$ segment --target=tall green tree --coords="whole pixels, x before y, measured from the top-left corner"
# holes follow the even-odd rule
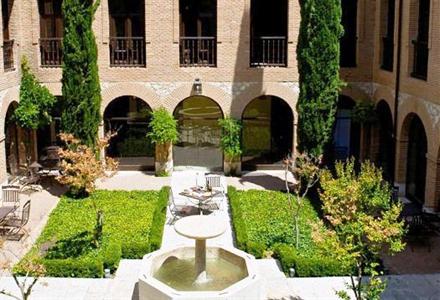
[[[82,143],[93,148],[96,142],[100,117],[101,93],[97,62],[97,47],[92,27],[93,18],[100,1],[86,0],[63,0],[62,6],[64,25],[62,79],[62,91],[64,103],[61,123],[63,131],[71,134],[80,139]]]
[[[341,0],[300,0],[301,10],[301,21],[297,52],[300,92],[297,109],[299,117],[298,135],[299,139],[299,152],[308,153],[315,156],[321,155],[330,138],[334,121],[338,96],[342,83],[339,77],[339,66],[340,48],[339,43],[343,30],[341,23]]]

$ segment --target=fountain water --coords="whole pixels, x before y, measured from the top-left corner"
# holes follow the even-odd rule
[[[175,229],[178,234],[195,240],[195,247],[185,246],[159,250],[144,257],[145,266],[139,281],[139,300],[162,299],[261,299],[260,280],[254,263],[255,259],[248,254],[234,248],[227,248],[220,246],[206,247],[206,240],[220,236],[225,232],[226,224],[222,219],[210,216],[189,216],[176,222]]]

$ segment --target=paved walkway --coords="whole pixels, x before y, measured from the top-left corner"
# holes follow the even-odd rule
[[[23,229],[26,233],[20,241],[5,241],[2,249],[0,252],[0,271],[3,271],[3,268],[16,263],[23,256],[24,256],[38,237],[43,229],[48,219],[51,212],[57,205],[61,194],[65,192],[63,188],[56,184],[52,185],[46,186],[44,191],[39,192],[35,192],[29,195],[20,194],[20,207],[23,207],[24,203],[30,200],[31,204],[30,217],[28,222]]]
[[[204,173],[193,171],[181,171],[177,172],[174,172],[171,181],[171,186],[174,199],[177,205],[195,205],[197,204],[185,197],[178,194],[185,190],[196,185],[203,185],[204,181]],[[222,209],[218,211],[214,211],[212,215],[220,218],[228,225],[225,233],[218,237],[207,241],[207,246],[217,244],[215,245],[233,246],[233,235],[231,227],[231,222],[229,212],[229,206],[226,198],[216,197],[215,201],[221,201],[222,205],[220,205]],[[167,248],[180,245],[194,245],[194,240],[189,239],[179,235],[174,229],[174,226],[171,222],[173,218],[168,210],[167,213],[167,221],[164,229],[164,233],[162,243],[162,248]],[[226,188],[226,183],[223,176],[222,179],[222,183]],[[194,214],[198,214],[197,209],[194,209]]]

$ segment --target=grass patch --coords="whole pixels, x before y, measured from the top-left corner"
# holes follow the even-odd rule
[[[79,200],[63,196],[58,205],[51,214],[46,226],[35,244],[25,258],[37,257],[46,268],[47,276],[80,277],[102,277],[104,268],[116,269],[121,258],[140,258],[147,253],[160,247],[165,219],[166,208],[169,188],[164,188],[160,191],[106,191],[100,190],[95,192],[87,198]],[[95,247],[92,242],[96,216],[94,205],[104,212],[104,222],[102,238],[99,247]],[[24,273],[19,262],[14,269],[18,273]]]
[[[266,253],[271,253],[281,261],[284,271],[288,272],[290,268],[294,268],[297,276],[325,276],[346,275],[349,271],[341,261],[349,258],[335,257],[334,252],[330,247],[323,249],[315,244],[312,237],[312,226],[321,226],[321,230],[327,230],[319,221],[319,217],[312,204],[306,199],[300,212],[299,221],[300,234],[299,239],[299,249],[295,249],[296,240],[294,222],[286,193],[274,191],[263,191],[259,190],[239,191],[232,187],[228,187],[228,192],[232,213],[232,222],[236,235],[237,247],[252,254],[258,258],[263,257]],[[297,206],[293,198],[293,209]]]

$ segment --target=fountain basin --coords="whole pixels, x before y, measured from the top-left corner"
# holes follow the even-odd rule
[[[244,252],[234,248],[216,246],[207,248],[207,265],[208,277],[212,281],[205,284],[192,286],[188,281],[188,276],[191,276],[191,270],[184,270],[186,265],[191,269],[193,258],[194,260],[194,247],[184,246],[170,249],[160,250],[146,255],[143,259],[143,266],[139,281],[139,300],[193,299],[262,299],[260,287],[261,283],[255,264],[254,257]],[[218,272],[210,272],[210,267],[219,267]]]

